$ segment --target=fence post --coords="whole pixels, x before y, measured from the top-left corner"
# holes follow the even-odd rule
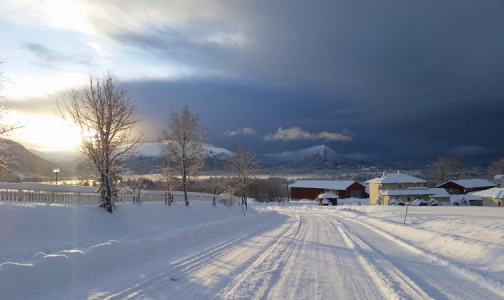
[[[51,191],[51,202],[55,202],[55,192],[53,191]]]
[[[18,190],[18,201],[23,201],[23,191],[22,190]]]

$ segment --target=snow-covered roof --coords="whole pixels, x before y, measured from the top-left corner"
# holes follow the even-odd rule
[[[331,199],[338,198],[338,196],[332,193],[326,193],[319,195],[318,198],[323,199]]]
[[[95,193],[97,189],[96,187],[83,186],[67,185],[57,185],[37,183],[27,182],[21,183],[0,183],[0,189],[22,190],[43,191],[69,192],[76,193]]]
[[[428,189],[436,193],[435,194],[434,197],[450,197],[450,194],[445,190],[447,189],[439,188],[430,188]]]
[[[401,173],[389,173],[382,177],[375,178],[368,181],[366,182],[369,183],[426,183],[426,181],[422,179],[405,174]]]
[[[500,180],[504,175],[504,174],[498,174],[494,176],[494,180]]]
[[[451,182],[455,183],[456,184],[465,188],[469,188],[488,187],[495,187],[495,184],[483,179],[465,179],[463,180],[452,180],[447,182],[445,183]],[[446,183],[439,185],[440,186],[444,184]]]
[[[504,188],[499,188],[495,187],[490,189],[474,192],[471,192],[470,195],[478,196],[487,198],[504,199]]]
[[[300,180],[291,185],[291,187],[298,188],[313,188],[331,190],[345,190],[351,185],[356,182],[354,181],[318,181],[304,180]]]
[[[462,199],[469,200],[481,200],[483,199],[479,196],[468,194],[465,195],[463,194],[459,195],[450,195],[450,201],[451,203],[458,202]]]

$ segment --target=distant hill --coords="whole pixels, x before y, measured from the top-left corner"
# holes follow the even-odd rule
[[[259,162],[263,165],[265,169],[271,168],[273,169],[281,167],[285,170],[290,169],[291,171],[298,170],[305,172],[311,170],[315,171],[320,170],[335,169],[344,166],[352,168],[360,166],[365,164],[350,159],[334,151],[325,145],[316,146],[299,150],[280,153],[267,154],[258,157]],[[139,148],[136,154],[128,158],[126,162],[127,171],[136,174],[150,174],[159,173],[159,166],[161,161],[160,148],[159,144],[155,143],[146,143]],[[68,174],[79,175],[79,163],[82,159],[82,155],[78,152],[70,151],[42,152],[34,150],[29,150],[37,155],[45,159],[54,163],[67,171]],[[232,157],[233,153],[227,149],[206,145],[208,156],[203,170],[209,172],[215,169],[222,170],[226,168],[228,160]]]
[[[271,166],[281,166],[285,168],[310,169],[322,169],[333,168],[344,165],[358,165],[362,163],[350,159],[334,151],[325,145],[320,145],[296,151],[268,154],[263,156],[265,164]]]
[[[126,165],[129,171],[138,174],[151,174],[159,172],[159,166],[161,162],[160,146],[156,143],[146,143],[139,148],[136,154],[128,158],[126,162]],[[206,145],[207,153],[204,169],[206,171],[210,171],[214,169],[224,169],[227,161],[232,155],[232,152],[226,149],[215,147],[210,145]]]
[[[0,150],[12,163],[10,167],[11,170],[16,173],[22,173],[29,177],[35,176],[46,176],[51,178],[55,175],[53,171],[56,167],[60,169],[61,175],[66,176],[68,175],[66,170],[58,164],[41,157],[31,152],[20,144],[11,140],[0,138]]]

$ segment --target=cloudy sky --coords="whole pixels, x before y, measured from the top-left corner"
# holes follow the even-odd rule
[[[64,148],[77,141],[72,129],[53,116],[54,102],[63,90],[84,84],[88,74],[100,75],[110,71],[121,81],[138,106],[142,128],[149,132],[149,141],[155,141],[167,120],[170,111],[188,105],[191,111],[200,115],[202,125],[209,129],[209,144],[233,150],[239,145],[263,154],[297,150],[321,144],[352,158],[375,163],[398,162],[422,165],[442,154],[455,154],[469,165],[486,164],[504,154],[502,137],[504,122],[504,0],[427,0],[261,1],[243,0],[171,1],[167,0],[59,1],[0,0],[0,48],[4,62],[0,68],[8,76],[1,93],[14,109],[8,117],[26,126],[9,136],[33,148]]]

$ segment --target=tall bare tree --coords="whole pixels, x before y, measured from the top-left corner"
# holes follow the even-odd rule
[[[440,184],[451,180],[455,180],[460,179],[463,175],[465,167],[463,162],[455,156],[452,155],[448,156],[442,156],[438,157],[436,161],[430,164],[430,168],[429,169],[432,182],[433,180],[436,184]]]
[[[238,147],[237,151],[230,160],[229,165],[231,171],[233,175],[236,179],[237,186],[240,192],[241,200],[241,204],[248,208],[247,203],[247,187],[251,184],[254,177],[261,170],[261,166],[259,164],[256,159],[256,153],[251,150],[246,150],[240,147]]]
[[[69,122],[77,125],[80,130],[82,138],[82,144],[77,148],[91,161],[94,168],[98,173],[98,183],[101,196],[100,206],[105,208],[108,212],[113,213],[113,204],[118,194],[117,185],[124,167],[124,159],[134,153],[135,149],[142,143],[144,135],[141,131],[133,135],[133,129],[139,121],[136,117],[137,111],[136,106],[132,103],[131,98],[127,93],[117,82],[110,73],[100,78],[90,75],[87,83],[80,88],[67,91],[57,102],[56,114]]]
[[[502,157],[500,157],[491,163],[487,168],[487,172],[490,179],[493,180],[496,174],[504,174],[504,156]]]
[[[172,169],[177,173],[177,177],[183,187],[185,203],[188,207],[189,203],[187,192],[190,178],[198,174],[203,167],[207,152],[204,146],[206,141],[207,131],[199,125],[199,115],[190,113],[188,106],[184,106],[180,114],[172,111],[168,122],[165,129],[160,136],[160,141],[163,159],[165,160],[167,167]]]

